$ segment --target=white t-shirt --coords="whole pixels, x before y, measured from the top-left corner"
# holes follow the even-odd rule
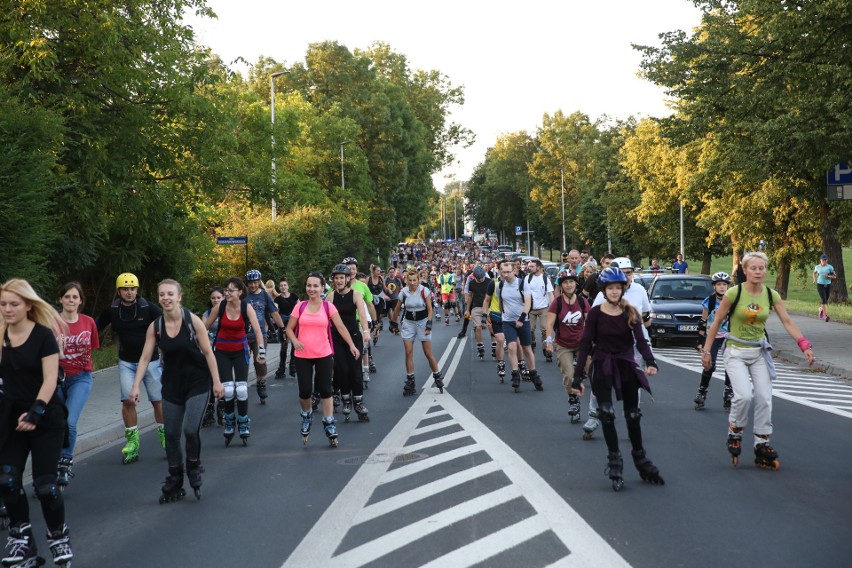
[[[547,293],[553,291],[553,287],[549,277],[545,274],[530,277],[525,275],[525,292],[529,291],[532,298],[532,304],[531,309],[544,309],[550,307],[547,298]]]

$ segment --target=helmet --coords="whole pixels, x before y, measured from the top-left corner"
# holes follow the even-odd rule
[[[440,267],[441,270],[444,270],[449,268],[447,264],[442,264]]]
[[[352,257],[347,257],[342,260],[342,264],[347,264],[345,265],[353,264],[358,265],[358,262],[356,258]]]
[[[116,288],[139,288],[139,280],[134,274],[130,273],[122,273],[117,277],[116,284]]]
[[[335,265],[332,271],[332,275],[343,274],[347,276],[351,276],[351,272],[349,268],[346,264],[341,264]]]
[[[614,267],[618,268],[622,270],[626,268],[633,270],[634,266],[632,262],[629,258],[625,257],[619,257],[612,260],[609,267]]]
[[[473,276],[477,279],[481,279],[485,277],[486,273],[485,274],[485,269],[481,266],[476,266],[473,271]]]
[[[261,281],[261,272],[258,270],[248,270],[245,276],[245,280],[248,282],[257,281]]]
[[[564,269],[559,272],[557,283],[558,286],[561,286],[562,283],[567,280],[572,280],[579,285],[579,278],[576,272],[566,269]]]
[[[713,283],[720,282],[727,282],[729,285],[731,282],[731,278],[729,274],[725,272],[717,272],[712,275],[711,280]]]
[[[597,280],[598,286],[605,286],[611,283],[618,283],[627,284],[628,278],[621,270],[621,269],[611,264],[609,268],[603,270],[600,274]]]

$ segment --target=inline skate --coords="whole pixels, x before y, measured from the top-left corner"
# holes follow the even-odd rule
[[[501,384],[505,382],[504,381],[506,373],[505,366],[505,362],[503,361],[499,361],[498,360],[497,365],[498,376]]]
[[[723,394],[723,407],[726,411],[730,411],[734,394],[733,390],[731,386],[725,386]]]
[[[776,471],[780,469],[780,463],[778,459],[779,455],[767,441],[758,444],[754,447],[755,459],[755,465],[761,468]],[[762,439],[768,440],[768,437],[761,436],[757,436]]]
[[[537,391],[543,391],[543,383],[539,375],[537,370],[534,369],[529,371],[529,378],[532,383]]]
[[[403,396],[411,396],[416,394],[415,376],[412,374],[408,374],[406,378],[403,390]]]
[[[377,371],[373,359],[371,352],[368,356],[369,366],[369,372],[372,373],[376,373]]]
[[[341,391],[338,389],[333,391],[333,397],[332,395],[333,405],[333,413],[337,414],[338,409],[341,405]]]
[[[32,533],[32,529],[30,523],[20,523],[9,528],[9,534],[6,547],[7,551],[6,555],[2,560],[3,566],[12,566],[18,568],[35,568],[45,564],[47,560],[37,555],[37,548]]]
[[[52,555],[54,564],[70,568],[73,557],[73,552],[70,545],[69,531],[67,525],[63,524],[61,528],[56,530],[47,532],[47,537],[48,545]]]
[[[479,360],[482,361],[484,360],[484,345],[481,343],[477,343],[477,355]]]
[[[583,426],[584,433],[583,434],[583,440],[591,440],[595,431],[600,425],[599,414],[598,410],[589,410],[588,418],[586,422]]]
[[[9,525],[9,520],[8,513],[4,504],[0,500],[0,530],[4,530],[8,529]]]
[[[57,485],[62,492],[70,484],[70,478],[74,477],[73,471],[71,471],[73,464],[72,458],[66,457],[60,457],[58,464],[57,477]]]
[[[342,408],[342,413],[344,418],[344,422],[348,423],[352,409],[352,403],[351,396],[348,394],[341,396]]]
[[[366,391],[369,387],[370,379],[369,371],[368,367],[362,367],[362,377],[363,387]]]
[[[608,461],[605,472],[611,481],[613,490],[617,492],[621,490],[624,484],[623,477],[623,460],[620,452],[608,452]]]
[[[703,410],[705,407],[705,403],[707,396],[708,389],[706,387],[700,386],[695,397],[693,401],[695,410]]]
[[[262,405],[266,404],[266,400],[268,397],[266,385],[266,380],[261,381],[257,381],[256,385],[257,393],[259,397],[261,406]]]
[[[224,426],[224,400],[219,400],[216,406],[216,421],[219,426]]]
[[[214,405],[212,401],[207,404],[202,420],[202,427],[209,427],[215,423],[215,409]]]
[[[313,410],[300,410],[301,424],[301,428],[300,432],[303,437],[303,444],[306,445],[307,444],[312,424],[312,418]]]
[[[511,370],[511,385],[515,393],[520,393],[520,386],[521,376],[518,370]]]
[[[338,436],[335,423],[335,420],[333,416],[323,417],[322,421],[325,433],[332,447],[338,447]]]
[[[370,421],[367,409],[363,402],[363,397],[355,395],[354,398],[354,409],[359,421],[368,422]]]
[[[123,464],[129,464],[139,460],[139,435],[138,428],[125,428],[126,445],[121,449]]]
[[[636,469],[637,469],[642,480],[657,485],[664,485],[665,482],[659,473],[659,469],[646,457],[645,449],[640,449],[638,450],[632,450],[631,453]]]
[[[441,372],[433,372],[433,376],[434,386],[438,388],[440,393],[443,394],[444,390],[444,384],[442,380]]]
[[[491,355],[493,360],[496,360],[496,352],[497,344],[496,342],[492,342],[491,345]]]
[[[244,446],[247,446],[250,435],[250,418],[247,416],[239,416],[237,419],[238,432]]]
[[[732,459],[732,465],[737,466],[739,462],[739,457],[741,453],[742,432],[744,428],[730,425],[729,428],[729,432],[727,440],[727,447]]]
[[[197,500],[201,500],[202,474],[204,470],[199,459],[186,459],[186,473],[189,485],[192,489]]]
[[[520,359],[518,363],[519,367],[519,372],[521,377],[523,381],[529,381],[530,379],[529,372],[526,361],[524,359]]]
[[[235,434],[236,417],[234,413],[224,413],[224,428],[223,433],[225,440],[225,444],[227,448],[229,446]]]
[[[315,413],[318,409],[320,404],[320,396],[318,392],[313,392],[311,398],[311,403],[312,409]]]
[[[177,501],[183,498],[186,494],[183,484],[184,472],[182,465],[171,466],[171,464],[168,469],[169,473],[164,482],[162,488],[162,493],[159,498],[159,504]]]
[[[569,405],[568,414],[570,418],[570,423],[573,424],[580,422],[581,418],[580,414],[581,408],[580,400],[579,396],[575,395],[569,395]]]

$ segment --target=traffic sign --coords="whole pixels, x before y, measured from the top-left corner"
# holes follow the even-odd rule
[[[827,185],[831,186],[836,185],[852,185],[852,167],[846,163],[838,163],[827,173]]]
[[[832,185],[828,186],[828,201],[852,200],[852,183],[847,185]]]
[[[217,237],[217,245],[247,245],[247,236],[228,236],[226,237]]]
[[[522,226],[515,226],[515,233],[516,235],[520,235],[523,233],[523,229]]]

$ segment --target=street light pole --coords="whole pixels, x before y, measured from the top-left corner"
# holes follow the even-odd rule
[[[274,79],[289,72],[285,70],[286,71],[275,72],[270,75],[271,109],[271,118],[272,132],[271,136],[272,150],[271,167],[272,177],[273,195],[271,203],[271,216],[273,222],[277,219],[277,204],[274,195],[276,176],[276,163],[274,150],[275,144],[274,126],[275,124],[275,86]]]
[[[684,234],[683,211],[683,202],[681,199],[680,204],[680,252],[681,256],[685,258],[684,253]]]
[[[566,245],[565,222],[565,205],[564,182],[564,171],[562,167],[560,167],[561,181],[561,202],[562,224],[562,252],[566,252],[567,248]]]
[[[344,145],[351,143],[351,140],[346,140],[341,142],[340,143],[340,150],[341,172],[341,187],[345,192],[345,181],[344,158]]]

